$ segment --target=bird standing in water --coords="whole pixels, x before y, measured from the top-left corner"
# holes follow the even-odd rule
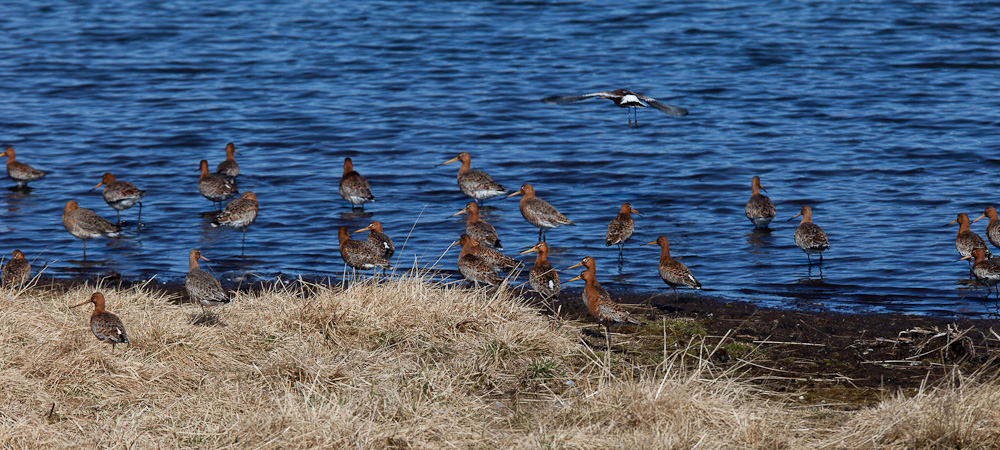
[[[94,303],[94,309],[90,319],[91,330],[95,336],[101,341],[111,343],[113,352],[116,344],[130,344],[121,320],[116,315],[105,310],[105,299],[102,293],[96,292],[87,300],[70,308],[75,308],[90,303]]]
[[[755,228],[766,228],[776,215],[775,207],[772,201],[766,196],[760,193],[760,191],[767,191],[760,185],[760,179],[757,175],[752,178],[752,194],[745,206],[745,216],[754,224]]]
[[[235,178],[239,175],[240,169],[238,164],[235,159],[234,154],[239,154],[233,143],[228,143],[225,148],[226,154],[226,159],[217,165],[217,169],[216,173],[231,182],[235,182]]]
[[[228,203],[225,208],[212,222],[212,227],[227,226],[237,229],[242,229],[241,255],[243,255],[245,247],[245,237],[247,228],[254,222],[258,214],[259,209],[257,197],[254,192],[248,191],[243,193],[240,197]]]
[[[802,206],[800,212],[788,220],[791,220],[797,217],[802,216],[800,223],[794,233],[794,238],[796,245],[806,253],[809,264],[811,267],[811,254],[816,253],[820,253],[820,260],[819,264],[822,264],[822,252],[828,250],[830,247],[826,233],[817,225],[813,224],[811,220],[812,216],[811,206]]]
[[[15,152],[12,147],[8,147],[0,156],[6,156],[8,159],[6,163],[6,168],[8,176],[17,183],[17,188],[20,189],[27,187],[27,183],[37,180],[46,175],[46,172],[36,169],[27,164],[16,160]]]
[[[90,190],[92,191],[103,185],[102,195],[107,204],[111,207],[116,210],[117,218],[116,224],[121,224],[120,215],[120,211],[128,209],[137,204],[139,205],[139,210],[137,222],[138,226],[142,226],[141,221],[142,200],[145,196],[146,192],[135,187],[132,183],[124,181],[118,181],[112,173],[105,173],[102,177],[102,181]]]
[[[343,170],[343,174],[339,186],[339,192],[342,198],[343,198],[352,204],[352,210],[357,207],[364,209],[364,204],[368,202],[374,202],[375,198],[371,192],[369,183],[364,177],[354,170],[352,159],[348,157],[344,159]]]
[[[507,198],[522,194],[523,196],[519,202],[519,208],[523,217],[531,224],[539,228],[539,242],[545,242],[544,232],[547,229],[555,228],[564,225],[575,225],[575,222],[569,220],[564,216],[549,203],[535,196],[535,192],[531,184],[523,184],[519,190],[507,196]]]
[[[972,269],[974,275],[980,283],[985,285],[992,294],[992,286],[997,285],[1000,280],[1000,261],[993,260],[987,258],[985,250],[981,248],[974,248],[971,255],[960,258],[965,259],[975,258],[975,262]],[[1000,288],[997,288],[997,297],[1000,298]]]
[[[613,91],[604,91],[580,95],[565,95],[551,96],[540,99],[543,103],[560,105],[587,99],[594,98],[609,99],[616,105],[627,109],[630,127],[638,127],[637,117],[634,126],[631,112],[633,107],[637,115],[637,108],[652,107],[672,116],[681,117],[688,115],[688,110],[684,108],[665,104],[658,101],[654,98],[625,89],[618,89]]]
[[[73,236],[83,240],[84,250],[84,258],[86,258],[86,239],[95,238],[105,236],[113,237],[118,235],[120,231],[120,227],[101,217],[91,210],[84,208],[80,208],[76,201],[70,201],[65,205],[62,217],[62,222],[67,231]]]
[[[203,196],[211,201],[217,210],[221,210],[221,203],[237,194],[238,190],[235,185],[224,177],[209,172],[207,160],[201,160],[199,164],[200,175],[198,186],[199,191]]]
[[[457,182],[461,191],[470,197],[474,198],[477,204],[481,204],[484,200],[498,196],[506,193],[506,189],[501,185],[495,182],[490,175],[484,172],[471,169],[471,157],[469,153],[462,151],[459,155],[439,165],[443,165],[460,160],[461,164],[457,177]]]
[[[606,235],[606,246],[618,245],[619,249],[619,262],[621,262],[623,257],[623,249],[624,243],[632,237],[634,230],[634,222],[630,214],[639,214],[639,212],[633,209],[629,203],[623,203],[618,214],[612,220],[607,228]]]

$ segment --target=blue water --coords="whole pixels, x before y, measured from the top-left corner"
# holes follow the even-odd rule
[[[1000,4],[968,1],[886,2],[628,1],[610,7],[598,2],[209,2],[22,2],[5,6],[0,37],[0,145],[15,147],[19,160],[52,172],[28,193],[0,190],[2,254],[18,247],[54,278],[89,277],[116,272],[133,279],[179,280],[186,271],[188,249],[200,247],[213,271],[230,280],[342,274],[335,229],[380,220],[401,249],[398,267],[431,266],[465,228],[462,217],[448,218],[468,201],[456,187],[457,164],[435,167],[464,150],[473,155],[473,166],[513,189],[526,182],[578,225],[547,232],[553,265],[566,268],[588,254],[598,258],[599,280],[614,290],[648,292],[667,289],[656,274],[657,249],[638,245],[664,234],[711,295],[775,305],[981,316],[997,310],[973,284],[953,245],[957,225],[945,227],[961,211],[974,217],[996,202],[1000,120]],[[262,212],[247,234],[247,258],[240,258],[239,232],[210,228],[212,205],[197,192],[198,161],[221,162],[227,141],[237,144],[241,189],[257,192]],[[90,240],[85,262],[81,243],[60,225],[62,206],[71,199],[113,220],[115,215],[93,188],[106,171],[147,191],[140,230],[135,229],[135,208],[122,214],[129,225],[121,239]],[[598,99],[562,106],[542,104],[540,97],[627,88],[691,110],[680,120],[651,109],[638,111],[639,128],[628,128],[625,110]],[[509,254],[533,245],[538,231],[519,216],[516,199],[494,200],[484,217],[496,226]],[[832,245],[819,272],[791,240],[797,221],[785,222],[804,204],[813,205],[814,221],[827,231]],[[344,156],[371,182],[377,201],[356,215],[336,193]],[[769,233],[755,233],[743,212],[753,174],[760,176],[779,213]],[[626,200],[642,213],[620,269],[616,249],[604,247],[604,228]],[[452,248],[437,267],[453,271],[458,252]],[[985,219],[972,228],[985,236]]]

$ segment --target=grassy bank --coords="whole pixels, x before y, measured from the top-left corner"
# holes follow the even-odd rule
[[[232,304],[216,310],[209,320],[202,320],[199,307],[153,289],[80,286],[65,292],[40,289],[0,292],[0,444],[7,448],[756,448],[999,448],[1000,440],[1000,387],[954,370],[948,382],[935,382],[913,393],[891,395],[876,404],[858,409],[809,404],[741,378],[741,365],[715,365],[712,356],[735,341],[707,339],[688,318],[658,319],[636,331],[614,330],[607,337],[592,324],[580,321],[555,321],[509,291],[478,291],[407,277],[390,281],[356,281],[348,287],[300,284],[236,293]],[[68,309],[97,290],[106,294],[108,309],[123,320],[133,345],[115,350],[95,339],[89,329],[90,306]]]

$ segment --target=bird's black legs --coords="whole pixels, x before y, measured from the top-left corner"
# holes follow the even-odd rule
[[[243,232],[243,234],[241,246],[241,257],[244,256],[245,252],[245,241],[246,227],[244,227]]]
[[[141,221],[141,217],[142,203],[140,202],[138,202],[139,208],[139,210],[137,222],[137,226],[142,226]]]
[[[116,210],[117,220],[116,225],[120,225],[121,224],[120,215],[120,211],[118,210]]]

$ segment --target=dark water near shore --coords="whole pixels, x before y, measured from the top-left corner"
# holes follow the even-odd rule
[[[118,2],[6,5],[0,44],[5,63],[0,75],[0,145],[16,147],[19,160],[52,172],[28,193],[0,190],[2,254],[19,247],[51,276],[66,278],[117,272],[135,278],[179,279],[186,271],[188,249],[201,248],[216,273],[235,280],[248,273],[265,277],[339,275],[344,267],[337,251],[336,228],[380,220],[400,248],[399,267],[431,266],[465,227],[461,217],[448,218],[468,201],[456,187],[457,164],[434,167],[464,150],[473,155],[473,165],[512,189],[525,182],[579,225],[549,231],[550,260],[561,269],[594,255],[602,283],[615,290],[666,290],[656,273],[657,248],[638,246],[663,234],[712,295],[786,305],[977,316],[996,310],[971,283],[953,245],[957,225],[943,226],[964,211],[974,218],[998,199],[1000,108],[1000,4],[979,2],[619,2],[616,7],[574,2],[357,2]],[[231,140],[240,152],[240,189],[257,192],[262,212],[247,234],[247,258],[239,258],[239,232],[209,227],[212,205],[197,192],[198,160],[207,159],[213,169]],[[134,228],[136,209],[123,212],[128,225],[122,238],[89,241],[88,256],[60,224],[61,208],[70,199],[113,220],[115,215],[93,188],[106,171],[147,190],[141,231]],[[639,128],[628,128],[625,111],[602,99],[564,106],[542,105],[540,97],[627,88],[688,108],[692,114],[680,120],[650,109],[638,112]],[[521,219],[515,199],[489,201],[485,218],[497,226],[508,254],[533,245],[538,231]],[[832,245],[820,273],[794,245],[792,217],[804,203],[814,206],[814,221],[827,231]],[[347,155],[370,181],[377,200],[360,217],[336,194],[343,158]],[[604,228],[626,200],[642,213],[620,269],[616,249],[604,247]],[[778,208],[778,217],[769,232],[754,232],[742,212],[756,173]],[[458,252],[453,248],[437,266],[453,271]],[[985,236],[985,219],[972,228]]]

